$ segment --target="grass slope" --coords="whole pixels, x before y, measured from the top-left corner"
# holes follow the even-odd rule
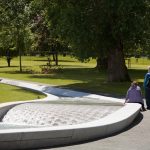
[[[26,89],[19,88],[17,87],[4,84],[0,84],[0,103],[4,102],[17,101],[26,100],[30,100],[39,98],[43,98],[44,96],[45,95],[36,92],[30,91]]]
[[[7,64],[5,59],[3,57],[0,61],[0,77],[10,78],[14,79],[25,80],[43,83],[55,85],[65,88],[72,88],[78,90],[107,95],[112,95],[124,97],[128,88],[129,88],[130,84],[129,82],[114,82],[108,83],[107,80],[107,72],[103,71],[99,72],[93,68],[97,65],[95,60],[91,60],[90,62],[86,63],[82,63],[73,58],[69,57],[70,56],[65,57],[59,56],[59,65],[61,66],[62,70],[61,72],[57,72],[53,71],[49,74],[41,74],[41,71],[40,66],[42,65],[46,65],[47,61],[47,57],[41,57],[37,56],[35,57],[23,57],[22,59],[22,63],[24,72],[22,73],[19,72],[19,60],[18,58],[14,58],[11,63],[11,67],[7,67]],[[144,76],[147,71],[147,67],[150,63],[150,60],[146,59],[147,58],[138,59],[138,62],[135,58],[131,58],[131,68],[129,68],[129,73],[131,77],[132,80],[137,80],[142,88],[143,80]],[[31,70],[34,72],[30,73],[30,71]]]

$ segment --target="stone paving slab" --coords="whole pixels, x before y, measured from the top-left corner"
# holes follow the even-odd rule
[[[150,112],[148,109],[147,111],[140,113],[132,125],[131,125],[126,129],[124,131],[107,138],[99,139],[85,143],[68,146],[54,148],[46,149],[39,149],[42,150],[150,150]]]

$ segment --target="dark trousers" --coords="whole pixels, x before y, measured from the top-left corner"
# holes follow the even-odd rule
[[[142,105],[142,111],[145,111],[146,110],[144,106],[144,103],[143,103],[137,102]]]
[[[145,88],[145,97],[146,101],[147,109],[150,109],[150,88]]]

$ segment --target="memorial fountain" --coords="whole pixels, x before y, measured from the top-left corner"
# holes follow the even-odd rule
[[[138,114],[141,106],[138,104],[128,104],[124,105],[123,100],[115,98],[86,93],[74,91],[73,90],[63,89],[45,85],[20,81],[5,79],[1,79],[1,83],[8,84],[41,92],[47,95],[47,97],[43,99],[32,100],[28,101],[12,102],[0,104],[0,149],[31,149],[38,148],[51,147],[61,145],[71,144],[83,141],[89,140],[100,137],[105,137],[110,135],[116,132],[120,131],[129,125],[135,118]]]

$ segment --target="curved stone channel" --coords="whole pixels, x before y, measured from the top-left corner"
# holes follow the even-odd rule
[[[53,126],[72,125],[79,124],[94,121],[104,117],[112,113],[122,107],[123,106],[104,106],[100,104],[96,103],[91,103],[93,104],[87,103],[80,103],[82,104],[76,103],[64,103],[60,101],[56,103],[46,102],[27,103],[18,105],[9,110],[2,120],[3,123],[16,124],[21,125],[46,126]]]
[[[4,120],[0,124],[0,149],[7,149],[11,150],[22,149],[31,149],[49,147],[71,144],[88,140],[92,140],[96,138],[105,137],[122,130],[123,129],[133,122],[133,121],[140,112],[141,104],[136,104],[128,103],[124,105],[122,100],[120,99],[93,94],[75,91],[67,89],[62,89],[55,87],[48,86],[39,84],[6,79],[2,79],[0,82],[7,84],[13,85],[38,91],[43,93],[47,95],[47,97],[43,99],[39,100],[40,99],[29,101],[15,102],[11,102],[0,104],[0,118]],[[60,100],[58,96],[64,97],[66,99],[61,99]],[[67,97],[71,97],[74,99],[67,99]]]

